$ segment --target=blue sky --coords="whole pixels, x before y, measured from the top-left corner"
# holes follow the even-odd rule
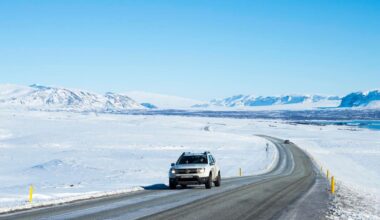
[[[87,1],[79,0],[53,1],[31,0],[25,1],[0,1],[0,83],[29,84],[35,83],[85,89],[97,92],[138,90],[176,95],[205,100],[237,94],[274,95],[288,93],[317,93],[342,95],[351,91],[378,88],[380,76],[380,1],[323,0],[313,1],[252,1],[211,1],[157,1]]]

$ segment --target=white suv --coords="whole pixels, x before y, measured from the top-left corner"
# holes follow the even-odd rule
[[[221,174],[220,169],[216,162],[215,158],[212,156],[210,152],[205,152],[203,153],[183,153],[180,157],[176,163],[172,163],[169,172],[169,185],[171,189],[175,189],[179,185],[185,187],[188,185],[199,184],[205,184],[206,188],[209,189],[212,187],[213,182],[217,188],[221,185]]]

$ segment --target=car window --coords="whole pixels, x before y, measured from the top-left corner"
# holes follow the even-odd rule
[[[215,163],[211,155],[209,155],[209,158],[210,164],[213,163]]]
[[[194,155],[190,156],[183,156],[179,159],[178,164],[207,164],[208,162],[207,157],[203,155]]]
[[[211,155],[212,160],[215,162],[216,162],[215,158]]]

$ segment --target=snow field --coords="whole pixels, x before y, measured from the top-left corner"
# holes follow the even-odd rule
[[[35,188],[34,205],[55,203],[110,193],[120,190],[124,192],[155,184],[167,184],[167,173],[171,162],[175,162],[183,151],[199,152],[212,151],[221,167],[223,177],[237,176],[240,167],[245,175],[259,174],[269,170],[273,166],[273,162],[277,157],[277,152],[271,143],[268,153],[265,149],[268,141],[253,135],[254,131],[242,134],[231,125],[231,129],[219,119],[179,117],[153,116],[102,115],[92,114],[9,111],[0,111],[0,211],[8,211],[17,207],[27,207],[28,189],[29,185],[33,184]]]

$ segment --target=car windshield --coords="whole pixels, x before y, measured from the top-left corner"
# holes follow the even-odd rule
[[[205,155],[193,155],[191,156],[184,156],[180,158],[179,163],[180,164],[206,164],[208,163],[207,158]]]

